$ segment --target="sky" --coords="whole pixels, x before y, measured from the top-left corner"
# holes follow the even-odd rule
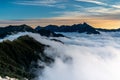
[[[23,24],[27,24],[33,27],[35,27],[39,25],[41,26],[45,26],[50,24],[59,25],[69,25],[81,23],[86,22],[91,25],[98,28],[109,28],[107,29],[115,28],[119,28],[120,26],[120,0],[0,0],[0,25],[1,27],[9,25],[16,25]]]

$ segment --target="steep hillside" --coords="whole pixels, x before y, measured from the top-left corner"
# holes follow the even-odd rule
[[[34,72],[30,71],[34,68],[34,69],[37,68],[44,68],[44,66],[41,66],[37,65],[37,61],[40,60],[45,63],[48,64],[54,61],[54,60],[49,57],[47,57],[44,53],[44,51],[45,47],[49,47],[49,46],[42,44],[38,42],[32,38],[28,36],[23,36],[13,41],[4,41],[0,43],[0,76],[4,77],[5,76],[13,77],[18,78],[21,80],[25,80],[22,78],[26,78],[30,79],[34,77],[35,76]]]

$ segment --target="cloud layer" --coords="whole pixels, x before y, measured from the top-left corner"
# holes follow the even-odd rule
[[[120,75],[119,77],[120,71],[120,53],[119,55],[120,49],[120,37],[120,32],[115,32],[107,33],[101,32],[101,35],[93,35],[74,33],[61,33],[69,37],[71,38],[64,38],[66,37],[60,38],[54,38],[64,42],[64,44],[57,42],[49,40],[52,38],[53,40],[53,37],[49,38],[43,37],[38,34],[23,32],[25,33],[20,33],[13,35],[10,36],[2,40],[10,39],[8,40],[13,40],[23,35],[28,35],[34,38],[38,41],[44,44],[52,46],[47,48],[46,48],[44,52],[46,53],[46,55],[50,56],[55,59],[55,62],[49,66],[45,66],[44,70],[42,70],[42,74],[41,75],[41,70],[38,69],[38,73],[36,73],[40,76],[35,79],[36,80],[120,80]],[[38,63],[41,64],[41,63],[42,62]]]
[[[52,56],[55,60],[55,62],[54,64],[50,66],[46,66],[44,70],[43,69],[43,74],[38,77],[36,80],[58,80],[119,80],[120,78],[119,73],[120,75],[120,56],[119,51],[120,53],[119,47],[120,49],[119,40],[120,40],[118,36],[120,35],[120,33],[103,33],[100,35],[89,35],[82,33],[84,34],[72,33],[62,33],[65,35],[71,37],[70,39],[64,38],[55,38],[64,42],[66,44],[62,44],[51,41],[48,40],[47,43],[45,43],[45,40],[43,40],[39,37],[32,34],[30,36],[34,37],[37,40],[43,43],[43,42],[46,44],[50,45],[51,47],[46,49],[45,52],[48,56]],[[37,74],[39,75],[39,73]]]

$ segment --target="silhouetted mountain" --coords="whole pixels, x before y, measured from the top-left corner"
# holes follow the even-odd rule
[[[36,31],[31,28],[31,27],[24,24],[25,25],[16,26],[12,26],[12,25],[5,27],[1,27],[0,30],[0,38],[2,38],[6,36],[14,33],[23,32],[27,31],[28,32],[34,32]]]
[[[59,26],[53,25],[49,25],[45,27],[37,27],[36,30],[45,29],[45,30],[49,30],[55,32],[77,32],[82,33],[86,32],[88,34],[100,34],[100,32],[99,32],[94,28],[86,23],[82,23],[84,24],[75,24],[71,26],[64,26],[66,25]]]
[[[48,46],[43,44],[28,36],[22,36],[17,39],[13,41],[9,41],[9,40],[1,42],[0,45],[0,76],[5,77],[3,76],[7,76],[17,78],[20,80],[25,80],[22,78],[28,78],[30,80],[31,77],[32,79],[35,75],[33,71],[35,71],[35,67],[36,68],[40,68],[40,69],[42,68],[43,70],[44,66],[39,66],[37,61],[40,60],[40,61],[46,63],[44,64],[48,65],[54,61],[53,59],[44,54],[44,51],[45,47],[50,47]],[[34,70],[32,70],[33,68]]]
[[[40,26],[38,26],[34,29],[37,31],[41,30],[43,28]]]
[[[57,34],[51,31],[47,30],[48,31],[42,30],[44,31],[40,30],[41,31],[37,30],[37,31],[29,26],[24,24],[23,25],[13,26],[12,25],[5,27],[1,27],[0,30],[0,38],[3,38],[7,36],[8,35],[14,34],[20,32],[27,32],[38,33],[43,36],[46,36],[49,37],[47,36],[51,37],[49,36],[56,37],[63,37],[63,35]]]
[[[43,36],[44,36],[51,37],[49,36],[54,37],[65,37],[65,36],[61,34],[57,34],[49,30],[41,29],[36,31]]]

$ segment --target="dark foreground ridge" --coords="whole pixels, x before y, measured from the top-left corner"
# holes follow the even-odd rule
[[[49,25],[45,27],[41,27],[39,26],[34,29],[39,30],[43,29],[55,32],[77,32],[81,33],[94,34],[100,34],[100,32],[96,30],[97,29],[93,27],[86,23],[82,23],[84,24],[76,24],[69,26],[61,25],[63,26]]]
[[[1,42],[0,45],[0,76],[4,77],[7,76],[17,78],[21,80],[25,80],[23,79],[26,78],[30,80],[30,79],[35,77],[35,75],[33,71],[35,71],[36,68],[44,68],[44,66],[41,66],[37,65],[37,61],[39,60],[43,62],[45,62],[46,65],[48,65],[53,62],[55,61],[51,58],[45,55],[44,52],[45,47],[50,47],[48,46],[38,42],[32,38],[28,36],[23,36],[13,41],[9,41],[9,40]],[[35,70],[32,70],[33,69]]]

